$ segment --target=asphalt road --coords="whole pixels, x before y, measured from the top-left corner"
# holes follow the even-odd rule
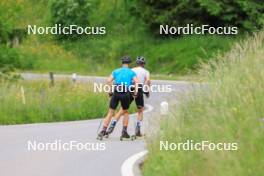
[[[121,131],[121,123],[119,123],[115,131],[110,138],[102,141],[96,140],[97,131],[101,118],[95,120],[91,120],[68,122],[50,123],[30,124],[22,125],[0,126],[0,175],[3,176],[56,176],[60,175],[67,176],[117,176],[121,175],[121,165],[128,157],[145,149],[146,149],[144,140],[128,141],[120,141],[119,138]],[[151,125],[159,113],[159,106],[162,101],[168,101],[170,104],[177,103],[177,99],[182,93],[187,91],[197,84],[181,81],[153,81],[152,84],[163,85],[170,85],[173,91],[169,93],[152,93],[150,98],[146,100],[146,103],[155,109],[145,114],[144,126],[143,130],[149,132],[155,131]],[[38,143],[51,143],[56,141],[63,144],[73,141],[84,144],[88,143],[96,149],[96,145],[100,143],[105,143],[105,150],[83,150],[79,151],[77,150],[67,151],[63,150],[59,151],[28,151],[28,142],[32,143],[35,141]],[[101,77],[78,76],[76,80],[101,83],[105,81],[105,78]],[[23,78],[32,80],[37,79],[48,79],[48,75],[34,74],[23,74]],[[130,121],[130,125],[128,130],[131,134],[134,130],[134,122],[135,116],[131,116]],[[65,75],[56,75],[54,80],[61,79],[71,79],[71,76]]]

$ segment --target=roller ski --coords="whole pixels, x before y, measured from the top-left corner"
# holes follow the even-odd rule
[[[103,140],[104,136],[105,138],[106,136],[107,135],[105,130],[103,130],[98,134],[97,139],[98,140]]]
[[[121,138],[120,136],[120,141],[123,141],[124,139],[128,140],[126,139],[131,139],[132,141],[132,139],[128,133],[126,132],[128,131],[122,131]],[[134,139],[133,138],[133,140],[134,140]]]
[[[136,137],[142,137],[142,135],[139,127],[136,127],[135,134]]]
[[[135,135],[133,135],[132,134],[131,139],[133,136],[134,140],[137,139],[142,139],[145,135],[142,134],[140,129],[141,128],[137,126],[135,130]]]

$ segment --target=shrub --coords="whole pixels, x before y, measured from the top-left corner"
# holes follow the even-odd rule
[[[195,25],[208,24],[212,26],[237,26],[242,30],[249,31],[253,31],[262,27],[264,23],[264,9],[263,2],[256,0],[240,0],[236,1],[220,0],[213,0],[209,1],[205,0],[159,0],[155,1],[151,0],[135,0],[137,6],[133,6],[132,11],[137,13],[138,15],[142,17],[152,30],[158,30],[158,26],[161,24],[167,24],[173,26],[179,26],[184,25],[191,23]]]
[[[19,54],[16,49],[12,48],[2,45],[2,47],[0,44],[0,67],[3,67],[9,65],[7,66],[14,67],[20,67],[20,58]]]
[[[91,4],[89,0],[53,0],[51,3],[51,22],[54,24],[60,24],[63,26],[77,25],[82,27],[87,26],[88,22],[88,12],[89,14]],[[76,35],[64,35],[63,38],[75,38],[78,36]]]
[[[21,5],[17,2],[13,0],[13,1],[2,0],[0,3],[0,44],[2,43],[6,43],[9,39],[10,35],[12,35],[13,31],[15,28],[17,20],[16,20],[20,14],[21,12]]]

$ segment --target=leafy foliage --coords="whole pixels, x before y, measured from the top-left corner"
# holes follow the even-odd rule
[[[77,25],[82,27],[87,26],[88,23],[89,25],[88,15],[90,8],[91,4],[89,0],[53,0],[51,3],[51,20],[53,24],[60,24],[63,26]],[[75,38],[78,36],[76,35],[65,35],[62,37],[66,38],[68,37]]]
[[[17,51],[13,48],[10,48],[6,46],[0,46],[0,67],[3,67],[4,65],[8,65],[12,67],[18,67],[20,66],[19,55]]]
[[[166,24],[174,26],[178,26],[185,25],[191,23],[195,25],[208,24],[212,26],[236,26],[243,30],[248,31],[254,31],[261,28],[264,24],[264,8],[262,0],[239,0],[235,1],[223,0],[212,0],[210,1],[204,0],[141,0],[134,0],[138,6],[133,6],[132,11],[137,13],[138,15],[142,17],[152,30],[157,31],[159,24]]]
[[[21,6],[14,1],[1,1],[0,4],[0,44],[2,43],[6,43],[9,39],[9,38],[13,31],[16,25],[16,19],[19,15],[21,11]]]
[[[8,46],[1,46],[0,44],[0,80],[16,80],[20,77],[17,74],[13,73],[15,67],[19,67],[20,65],[19,55],[17,51],[15,49],[7,47]]]
[[[34,60],[30,58],[29,57],[28,55],[21,53],[18,49],[14,48],[11,48],[5,45],[0,45],[0,72],[4,74],[5,73],[11,72],[14,71],[15,68],[28,69],[32,69]]]

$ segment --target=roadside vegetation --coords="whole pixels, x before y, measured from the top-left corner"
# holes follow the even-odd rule
[[[245,176],[252,175],[259,176],[263,175],[264,157],[264,111],[263,107],[264,101],[264,94],[263,90],[264,84],[264,32],[262,31],[243,42],[234,46],[231,51],[223,55],[219,55],[216,60],[202,66],[201,74],[209,84],[188,94],[187,98],[182,98],[181,103],[175,107],[171,107],[172,111],[167,117],[161,119],[157,135],[151,136],[148,140],[148,148],[149,152],[148,157],[143,166],[143,175],[148,176],[163,175],[170,176],[181,175],[185,176],[196,175],[201,175],[205,176],[214,175],[218,176],[235,175]],[[192,139],[195,142],[208,141],[216,143],[221,142],[229,142],[238,144],[238,151],[211,151],[207,149],[204,151],[170,151],[160,150],[160,140],[175,143],[185,142]]]
[[[139,55],[145,56],[147,61],[147,67],[156,78],[165,79],[192,79],[199,69],[201,62],[208,63],[223,58],[214,56],[226,53],[236,41],[244,37],[244,32],[253,32],[263,26],[263,5],[257,0],[229,3],[216,0],[209,2],[202,0],[189,1],[181,0],[159,0],[155,1],[145,0],[106,0],[11,0],[0,0],[0,81],[0,93],[1,97],[0,120],[1,124],[28,123],[50,121],[73,120],[79,119],[101,117],[105,103],[108,98],[101,98],[106,95],[94,94],[86,89],[90,86],[80,84],[81,89],[74,92],[75,87],[70,84],[58,83],[51,89],[46,82],[32,82],[18,81],[20,76],[14,73],[27,71],[36,72],[74,73],[104,76],[109,75],[113,69],[120,65],[120,58],[124,55],[129,55],[133,58]],[[196,25],[200,25],[208,21],[213,26],[229,26],[233,24],[237,25],[241,31],[238,36],[204,35],[166,36],[157,35],[158,24],[181,25],[185,26],[185,23],[192,23]],[[76,24],[82,26],[106,26],[106,35],[96,36],[83,35],[78,37],[74,36],[32,35],[27,35],[27,25],[35,25],[41,27],[53,26],[56,22],[63,25]],[[21,103],[21,98],[16,98],[20,96],[21,86],[24,87],[26,103]],[[82,95],[83,101],[76,103]],[[191,15],[184,18],[178,18],[187,14]],[[41,96],[48,99],[44,101],[40,100]],[[71,106],[77,106],[76,110],[70,109]],[[64,96],[59,96],[61,91]]]
[[[74,84],[69,81],[57,81],[53,87],[48,81],[23,81],[21,80],[16,82],[5,81],[0,83],[0,124],[21,124],[25,123],[48,122],[68,121],[90,119],[102,117],[104,116],[108,106],[108,96],[104,93],[94,93],[92,84],[86,83],[76,83]]]
[[[10,65],[23,71],[29,71],[42,72],[53,71],[65,73],[70,73],[74,72],[92,75],[107,75],[120,64],[120,57],[124,55],[129,55],[133,58],[139,55],[144,55],[147,59],[147,67],[153,73],[168,75],[179,75],[192,74],[196,71],[200,61],[208,61],[215,55],[219,53],[223,53],[229,50],[231,45],[241,37],[221,36],[212,36],[208,35],[200,36],[190,36],[162,37],[155,35],[147,22],[150,18],[146,19],[139,14],[137,7],[141,7],[139,2],[133,1],[129,2],[121,0],[111,0],[107,1],[97,0],[87,0],[83,1],[87,6],[79,6],[67,5],[67,3],[77,3],[77,1],[51,0],[50,1],[20,0],[10,1],[4,0],[0,5],[1,10],[0,17],[0,24],[4,23],[2,31],[4,35],[0,37],[4,39],[0,41],[0,57],[13,59],[0,60],[0,65]],[[40,26],[52,26],[54,23],[73,24],[97,26],[105,26],[107,30],[107,34],[102,36],[82,36],[78,38],[67,38],[48,35],[29,35],[25,34],[26,30],[28,24]],[[16,36],[20,41],[17,45],[12,36]],[[4,14],[10,14],[8,17]],[[12,46],[7,48],[6,45]]]

